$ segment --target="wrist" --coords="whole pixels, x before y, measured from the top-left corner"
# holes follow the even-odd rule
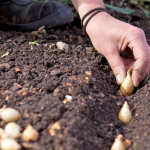
[[[102,7],[100,8],[105,8],[104,3],[102,2],[97,1],[99,2],[96,1],[96,0],[93,2],[94,1],[90,2],[91,1],[88,2],[88,0],[87,1],[87,2],[84,2],[80,3],[82,2],[78,3],[78,9],[77,9],[81,19],[82,19],[83,16],[89,11],[95,8]]]
[[[110,23],[111,25],[111,21],[110,20],[114,19],[109,13],[105,12],[101,12],[97,14],[93,17],[91,19],[88,24],[86,28],[87,34],[90,36],[91,33],[95,35],[95,33],[93,33],[93,30],[96,30],[106,32],[105,29]]]
[[[98,14],[104,12],[108,13],[108,12],[105,8],[99,7],[97,8],[95,8],[89,11],[82,17],[81,22],[82,27],[84,32],[87,37],[88,35],[86,31],[86,28],[91,19]]]

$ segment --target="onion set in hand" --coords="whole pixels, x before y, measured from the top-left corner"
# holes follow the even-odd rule
[[[132,94],[134,90],[134,86],[131,75],[130,73],[133,68],[132,66],[127,72],[127,76],[126,77],[123,81],[120,88],[121,91],[124,96],[127,96]]]

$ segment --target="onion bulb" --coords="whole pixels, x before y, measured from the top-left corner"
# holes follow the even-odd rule
[[[1,149],[2,150],[20,150],[21,148],[21,147],[14,139],[9,138],[1,140],[1,147],[0,145]]]
[[[39,134],[37,130],[35,129],[30,125],[28,125],[25,130],[24,130],[22,134],[22,138],[23,140],[28,142],[28,141],[32,140],[33,141],[37,141],[39,136]]]
[[[116,137],[114,142],[111,148],[111,150],[126,150],[126,147],[123,140],[123,135],[119,134],[121,135],[119,135]]]
[[[127,103],[126,101],[120,111],[118,116],[119,120],[125,123],[129,123],[132,119],[132,114],[129,108],[129,105]]]
[[[112,150],[126,150],[126,146],[124,144],[123,140],[123,136],[124,135],[120,134],[115,138],[115,141],[112,146],[111,149]]]
[[[134,90],[134,86],[130,72],[132,68],[133,70],[133,67],[131,67],[127,72],[127,76],[126,77],[123,81],[120,88],[121,91],[124,96],[127,96],[132,94]]]
[[[12,138],[19,138],[20,137],[20,133],[21,127],[15,123],[13,122],[9,123],[5,126],[5,132],[10,134],[14,137]]]
[[[3,121],[8,122],[12,122],[16,121],[20,119],[20,115],[18,111],[12,108],[6,108],[0,112],[0,116]]]

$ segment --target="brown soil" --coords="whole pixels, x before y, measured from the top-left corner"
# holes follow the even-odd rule
[[[40,36],[36,40],[40,45],[29,45],[29,42],[35,40],[30,33],[24,33],[12,31],[10,32],[5,32],[1,31],[0,46],[0,56],[9,51],[8,55],[0,59],[0,64],[8,63],[5,65],[0,65],[0,107],[4,106],[16,108],[21,114],[21,119],[17,122],[23,130],[29,124],[33,125],[38,131],[40,136],[38,141],[25,143],[20,138],[18,141],[22,146],[22,150],[105,150],[109,150],[116,136],[121,133],[124,137],[129,139],[132,143],[128,150],[150,150],[150,145],[149,141],[150,137],[150,106],[150,81],[149,76],[144,80],[131,96],[123,97],[119,91],[119,87],[116,83],[115,78],[110,67],[105,58],[94,49],[89,39],[85,37],[80,27],[80,23],[78,18],[75,18],[75,21],[69,26],[62,28],[64,29],[49,30],[46,35]],[[111,13],[114,17],[142,28],[145,31],[148,43],[150,44],[150,26],[147,18],[141,12],[137,12],[131,15],[126,15],[112,11]],[[124,101],[128,101],[130,107],[133,114],[133,120],[127,125],[118,120],[118,113]],[[58,50],[55,43],[59,41],[63,41],[69,45],[69,50]],[[54,137],[47,132],[56,121],[60,126],[53,133]],[[64,101],[66,95],[71,95],[73,98],[71,102],[65,104]],[[0,126],[3,127],[7,124],[0,120]],[[137,145],[137,148],[136,148],[132,145]]]

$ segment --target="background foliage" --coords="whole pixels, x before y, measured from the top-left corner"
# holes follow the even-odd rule
[[[110,5],[105,3],[105,7],[108,9],[110,9],[121,12],[126,14],[130,14],[136,10],[133,9],[139,9],[143,11],[149,19],[150,17],[150,0],[132,0],[126,1],[133,7],[131,8],[124,8],[124,2],[125,4],[126,0],[121,0],[121,2],[120,2],[118,7]],[[71,0],[55,0],[58,1],[65,3],[71,3]],[[41,0],[33,0],[36,1],[43,1]]]

